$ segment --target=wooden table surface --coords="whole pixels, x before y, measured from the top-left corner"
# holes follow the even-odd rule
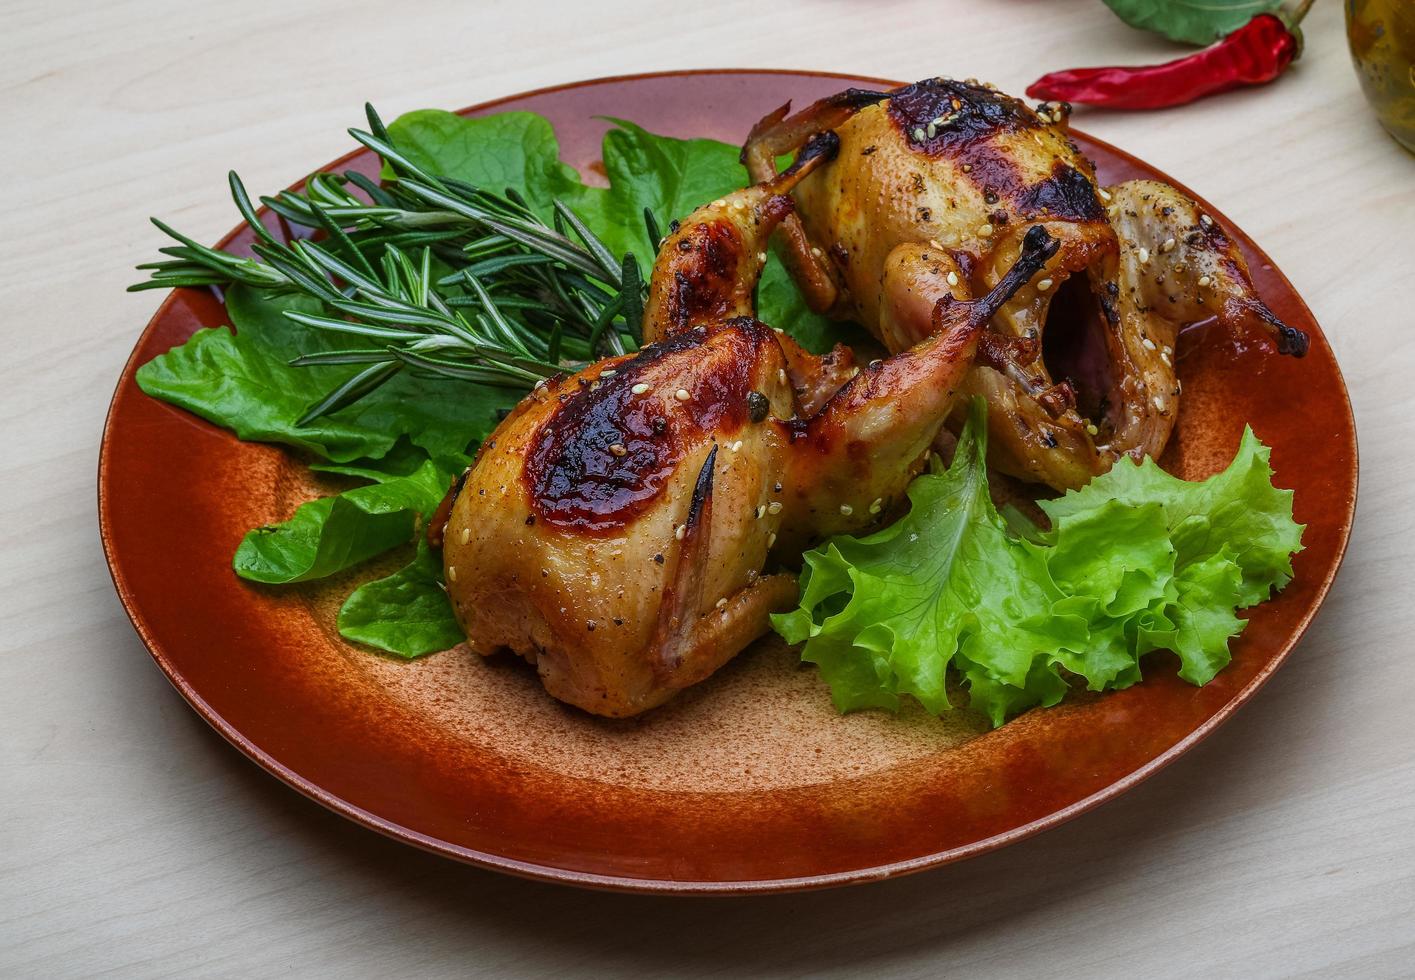
[[[1415,407],[1415,160],[1382,134],[1361,98],[1345,51],[1339,2],[1320,0],[1307,23],[1307,55],[1281,84],[1158,115],[1078,115],[1077,125],[1141,156],[1213,200],[1268,250],[1309,302],[1338,353],[1355,406],[1364,460],[1358,519],[1345,567],[1313,629],[1269,686],[1214,737],[1130,794],[1037,839],[940,871],[855,889],[744,900],[673,900],[591,893],[517,880],[436,859],[348,824],[263,774],[205,726],[155,669],[116,602],[95,529],[94,478],[101,425],[120,366],[161,296],[121,291],[161,241],[144,219],[154,212],[210,242],[234,224],[223,178],[235,166],[253,188],[274,189],[341,152],[367,98],[389,115],[420,106],[454,107],[559,81],[677,67],[800,67],[909,78],[977,75],[1016,92],[1045,68],[1154,59],[1173,49],[1118,23],[1097,0],[890,1],[761,0],[675,5],[625,0],[570,11],[536,0],[471,4],[78,2],[0,3],[0,130],[13,193],[0,218],[0,407],[3,411],[0,673],[0,976],[543,975],[869,975],[1411,976],[1415,951],[1415,468],[1410,451]]]

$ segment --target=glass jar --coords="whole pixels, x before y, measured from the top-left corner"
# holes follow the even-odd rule
[[[1415,0],[1346,0],[1347,35],[1354,63],[1366,96],[1386,130],[1409,151],[1415,154]]]

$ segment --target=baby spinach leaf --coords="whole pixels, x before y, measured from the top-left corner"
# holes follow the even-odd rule
[[[650,209],[665,230],[671,220],[682,220],[696,208],[749,184],[749,176],[738,159],[740,148],[712,139],[678,139],[651,133],[631,122],[618,119],[603,140],[603,161],[611,183],[602,205],[603,224],[594,228],[615,251],[633,252],[644,269],[651,268],[654,256],[643,218],[644,208]],[[810,310],[778,257],[770,253],[757,290],[757,318],[786,332],[809,350],[819,353],[830,349],[836,343],[858,341],[866,336],[859,328],[832,321]]]
[[[463,641],[464,637],[442,584],[442,564],[439,556],[420,537],[415,557],[408,565],[389,576],[366,583],[352,593],[339,612],[337,622],[340,634],[349,640],[366,644],[408,659],[447,649]]]
[[[447,490],[452,472],[429,460],[408,476],[395,477],[302,504],[289,520],[248,531],[232,560],[237,574],[247,579],[275,585],[321,578],[339,572],[411,539],[420,516],[431,515]]]
[[[358,369],[343,367],[293,367],[287,362],[297,354],[356,346],[340,337],[296,323],[283,315],[284,310],[318,311],[315,300],[234,286],[225,295],[232,328],[201,329],[188,341],[139,367],[136,378],[142,390],[231,430],[242,440],[281,443],[339,462],[385,456],[402,435],[430,454],[461,453],[494,429],[498,410],[513,406],[520,396],[505,389],[452,383],[404,372],[353,405],[300,427],[295,424],[307,409]]]
[[[467,118],[448,111],[427,109],[406,113],[389,124],[389,133],[400,150],[423,169],[496,192],[514,189],[545,217],[551,217],[553,199],[562,198],[571,203],[584,186],[575,170],[559,160],[559,146],[550,123],[537,113],[509,112]]]
[[[618,251],[631,251],[639,258],[642,268],[650,268],[654,255],[643,217],[644,208],[650,209],[666,231],[670,221],[683,219],[696,208],[748,184],[745,168],[737,160],[737,148],[713,139],[679,139],[653,134],[629,121],[614,119],[615,127],[605,134],[602,150],[604,166],[610,182],[606,195],[607,242]]]
[[[393,477],[409,476],[421,467],[428,459],[427,452],[415,446],[406,438],[401,438],[384,456],[377,458],[364,458],[343,462],[315,460],[310,463],[310,469],[315,472],[361,478],[378,483]],[[445,470],[452,471],[458,467],[458,461],[468,459],[460,454],[442,458],[439,462]]]

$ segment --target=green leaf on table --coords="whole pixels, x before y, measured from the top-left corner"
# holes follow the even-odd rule
[[[464,637],[442,584],[442,565],[439,558],[420,537],[415,557],[408,565],[389,576],[366,583],[352,593],[338,614],[337,625],[341,636],[409,659],[450,648],[463,641]]]
[[[1275,12],[1283,6],[1283,0],[1103,0],[1124,21],[1134,27],[1156,33],[1176,41],[1199,45],[1208,45],[1238,29],[1258,14]]]
[[[313,580],[339,572],[410,540],[417,527],[419,516],[428,516],[439,504],[456,469],[426,461],[414,472],[304,503],[284,522],[255,528],[245,535],[232,561],[238,576],[273,585]]]
[[[515,405],[520,395],[509,390],[419,377],[405,371],[358,402],[301,427],[296,424],[305,411],[359,368],[291,365],[287,362],[298,354],[355,347],[357,340],[301,325],[282,315],[287,310],[318,313],[318,303],[311,299],[234,286],[226,292],[226,308],[233,328],[199,329],[191,339],[139,367],[136,378],[142,390],[233,431],[242,440],[285,444],[337,462],[384,457],[402,436],[431,455],[459,454],[486,436],[495,426],[498,411]]]
[[[448,111],[427,109],[405,113],[388,125],[389,133],[400,150],[423,169],[498,193],[510,188],[521,194],[544,218],[551,218],[554,198],[575,199],[584,186],[575,170],[559,160],[559,146],[550,123],[537,113],[509,112],[467,118]]]

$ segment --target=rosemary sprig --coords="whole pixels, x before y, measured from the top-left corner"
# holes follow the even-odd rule
[[[423,169],[397,147],[372,105],[366,107],[368,130],[350,129],[350,136],[376,154],[394,178],[379,184],[356,172],[316,173],[299,189],[259,199],[290,233],[279,237],[266,227],[238,175],[230,173],[230,192],[238,210],[256,235],[251,258],[204,246],[154,218],[153,224],[178,243],[158,250],[168,258],[138,266],[150,276],[129,290],[243,285],[318,299],[320,312],[285,311],[288,318],[308,328],[365,339],[364,347],[304,353],[290,361],[296,365],[362,365],[361,369],[310,407],[298,424],[303,426],[362,398],[406,369],[429,376],[521,389],[557,372],[577,369],[597,357],[636,349],[647,287],[633,254],[618,258],[567,204],[556,199],[549,224],[513,190],[498,193]],[[658,242],[657,223],[646,213],[650,241]]]

